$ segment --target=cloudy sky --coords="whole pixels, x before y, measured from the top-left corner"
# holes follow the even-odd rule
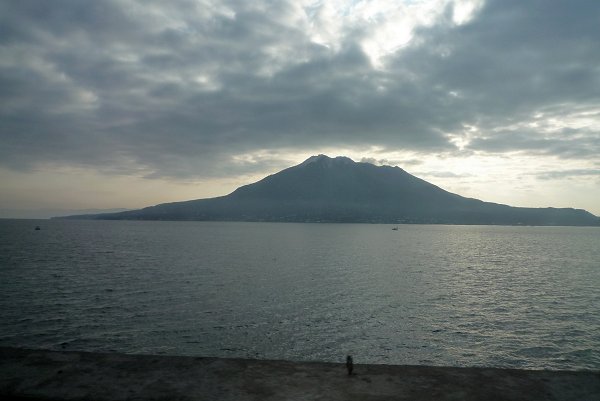
[[[0,216],[34,216],[60,209],[136,208],[164,202],[218,196],[319,153],[399,166],[417,176],[458,194],[518,206],[582,207],[600,216],[600,0],[252,0],[7,0],[0,3]]]

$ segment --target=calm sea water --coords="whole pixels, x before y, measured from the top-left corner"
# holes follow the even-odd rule
[[[356,363],[380,363],[459,366],[484,366],[544,369],[600,369],[600,228],[401,225],[396,232],[388,225],[178,222],[0,220],[0,345],[55,349],[301,360],[343,361],[347,352],[352,354]]]

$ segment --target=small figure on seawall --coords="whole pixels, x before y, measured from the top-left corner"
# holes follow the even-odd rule
[[[346,358],[346,367],[348,371],[348,375],[351,376],[353,373],[353,360],[352,356],[348,355]]]

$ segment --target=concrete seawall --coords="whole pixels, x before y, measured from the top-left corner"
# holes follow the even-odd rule
[[[344,364],[165,356],[88,353],[0,348],[0,398],[7,400],[276,400],[489,400],[553,400],[600,401],[600,372],[540,371],[482,368],[467,368],[356,364],[354,376],[348,376]]]

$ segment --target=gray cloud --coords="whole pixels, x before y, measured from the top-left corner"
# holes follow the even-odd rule
[[[525,152],[530,154],[549,155],[554,155],[566,159],[596,159],[600,153],[600,132],[586,129],[562,129],[557,132],[547,133],[541,133],[534,130],[529,130],[507,131],[496,132],[492,135],[480,136],[471,141],[470,148],[472,149],[498,153],[509,152]]]
[[[110,173],[147,172],[149,177],[216,176],[245,173],[284,164],[276,157],[231,164],[230,156],[252,151],[301,148],[379,146],[385,149],[403,149],[418,152],[450,153],[458,151],[449,134],[467,139],[466,150],[496,153],[511,151],[589,159],[600,153],[600,136],[594,127],[534,130],[522,128],[537,118],[567,119],[580,112],[591,113],[600,109],[600,35],[597,27],[600,8],[598,1],[488,1],[471,22],[458,26],[451,21],[451,8],[432,25],[418,29],[410,45],[385,58],[383,68],[375,68],[360,44],[371,32],[372,26],[350,26],[340,30],[339,44],[328,47],[312,41],[306,15],[319,10],[301,9],[292,2],[201,1],[144,2],[120,0],[89,2],[58,0],[47,2],[25,0],[0,4],[0,165],[22,171],[46,163],[91,166]],[[477,133],[467,132],[466,125],[479,127]],[[506,130],[507,125],[518,125],[518,129]]]
[[[536,175],[538,179],[549,180],[570,178],[579,177],[596,177],[600,178],[600,169],[570,169],[566,170],[549,171],[542,173]]]
[[[419,176],[431,177],[440,178],[463,178],[470,177],[473,175],[469,174],[458,174],[450,172],[446,172],[442,171],[441,172],[433,171],[431,172],[419,172]]]

